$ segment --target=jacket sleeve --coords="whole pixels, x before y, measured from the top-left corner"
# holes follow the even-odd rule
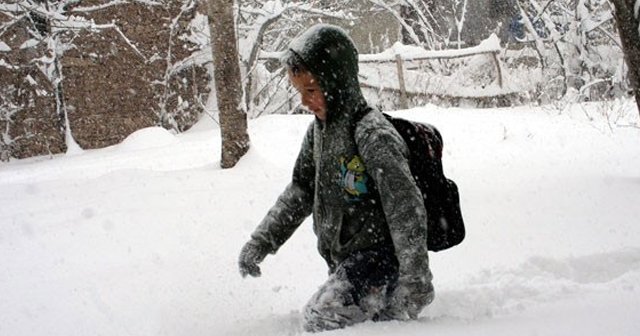
[[[355,136],[356,142],[368,173],[374,180],[378,189],[382,206],[400,266],[400,280],[409,283],[430,284],[432,277],[429,267],[427,244],[427,215],[421,193],[414,180],[410,171],[408,160],[408,149],[404,141],[390,123],[381,116],[375,116],[361,120],[356,129]]]
[[[311,214],[313,206],[315,178],[315,167],[313,157],[313,133],[314,125],[312,122],[306,133],[294,167],[292,179],[275,203],[255,230],[250,237],[262,247],[266,249],[269,253],[275,253],[284,242],[288,239],[304,220],[307,217]]]

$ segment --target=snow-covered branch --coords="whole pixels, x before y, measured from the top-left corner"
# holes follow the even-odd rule
[[[241,8],[239,11],[259,15],[259,17],[249,28],[251,32],[247,37],[247,39],[254,42],[249,54],[244,57],[250,66],[255,64],[257,54],[262,44],[266,31],[276,22],[290,13],[304,13],[318,15],[325,17],[346,20],[352,20],[353,16],[342,13],[334,13],[327,11],[314,8],[314,4],[301,2],[287,3],[283,3],[280,1],[274,1],[272,7],[268,9],[263,8],[259,9],[251,8]]]
[[[274,1],[270,7],[265,8],[243,7],[240,8],[240,12],[243,13],[250,14],[266,18],[279,17],[288,11],[296,11],[302,13],[312,14],[324,17],[342,20],[348,20],[353,19],[353,16],[340,12],[333,12],[316,8],[314,3],[304,2],[283,3],[280,1]]]
[[[113,26],[109,28],[112,28],[120,35],[127,45],[131,47],[135,52],[137,54],[144,60],[147,61],[146,57],[140,51],[125,35],[118,26],[114,25],[111,25]]]
[[[541,61],[544,67],[544,59],[542,56],[544,48],[544,44],[541,38],[537,32],[528,14],[522,6],[518,2],[518,7],[520,12],[521,20],[524,25],[529,33],[529,38],[533,41],[537,51],[541,58]]]
[[[388,12],[391,13],[396,20],[406,31],[409,35],[414,44],[421,45],[420,39],[411,26],[405,22],[404,18],[399,14],[397,10],[395,10],[388,4],[382,0],[368,0],[372,4],[378,6],[384,9]]]
[[[171,117],[167,110],[167,106],[171,93],[169,82],[176,70],[181,64],[181,60],[174,64],[172,60],[174,56],[173,51],[174,43],[178,29],[179,22],[187,12],[193,10],[196,4],[196,0],[190,0],[183,3],[177,15],[172,18],[169,28],[169,36],[167,50],[165,58],[165,62],[166,66],[163,81],[161,84],[163,87],[163,93],[161,101],[159,103],[160,108],[159,115],[159,119],[165,127],[176,130],[179,128],[175,119]]]
[[[428,35],[436,36],[440,37],[438,33],[435,30],[432,23],[437,21],[432,12],[428,8],[423,11],[417,5],[414,0],[403,0],[417,15],[420,20],[422,29],[425,36],[430,36]],[[428,14],[429,18],[426,18]]]
[[[19,69],[19,67],[6,62],[4,59],[0,59],[0,67],[2,67],[7,68],[11,70],[15,70]]]
[[[79,13],[85,13],[97,11],[116,6],[131,3],[139,3],[144,4],[150,6],[161,6],[165,5],[160,1],[142,0],[132,0],[134,1],[126,0],[113,0],[103,4],[91,6],[81,7],[76,7],[70,10],[70,12]],[[74,1],[79,3],[82,1]]]
[[[467,0],[459,0],[457,2],[456,0],[456,5],[454,7],[454,19],[456,23],[457,35],[458,38],[457,41],[458,48],[460,48],[462,43],[461,38],[461,33],[465,23],[467,12]],[[460,16],[457,15],[459,3],[461,1],[462,1],[462,7],[460,10]]]

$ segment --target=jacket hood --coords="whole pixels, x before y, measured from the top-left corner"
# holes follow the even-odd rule
[[[319,82],[324,93],[327,106],[328,121],[342,116],[349,118],[348,114],[352,114],[361,105],[366,104],[359,85],[358,76],[358,52],[352,40],[342,28],[333,25],[319,24],[309,28],[291,42],[284,57],[295,57],[301,60],[305,66]]]

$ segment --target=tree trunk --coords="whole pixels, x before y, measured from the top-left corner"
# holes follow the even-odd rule
[[[634,15],[634,2],[638,0],[612,0],[615,7],[615,18],[621,40],[623,50],[628,68],[629,77],[639,111],[640,113],[640,44],[639,23],[638,17]]]
[[[248,150],[250,145],[250,141],[247,131],[247,115],[242,106],[242,82],[236,41],[235,24],[233,12],[233,0],[209,0],[209,23],[214,62],[214,76],[219,112],[222,145],[221,154],[221,168],[232,168]]]

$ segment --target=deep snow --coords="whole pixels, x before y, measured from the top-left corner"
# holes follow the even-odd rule
[[[252,149],[234,170],[219,169],[219,132],[206,118],[189,132],[176,136],[156,127],[136,132],[119,146],[48,158],[0,163],[0,335],[300,335],[300,309],[326,277],[326,268],[316,251],[310,220],[306,221],[277,255],[266,258],[261,279],[241,279],[235,266],[239,249],[286,184],[303,135],[312,116],[269,116],[250,121]],[[459,184],[468,236],[459,247],[431,255],[437,297],[416,322],[369,323],[325,334],[338,335],[637,335],[640,325],[640,122],[633,101],[577,105],[560,112],[553,108],[469,109],[443,109],[432,106],[394,113],[399,116],[435,123],[445,136],[445,171]]]

